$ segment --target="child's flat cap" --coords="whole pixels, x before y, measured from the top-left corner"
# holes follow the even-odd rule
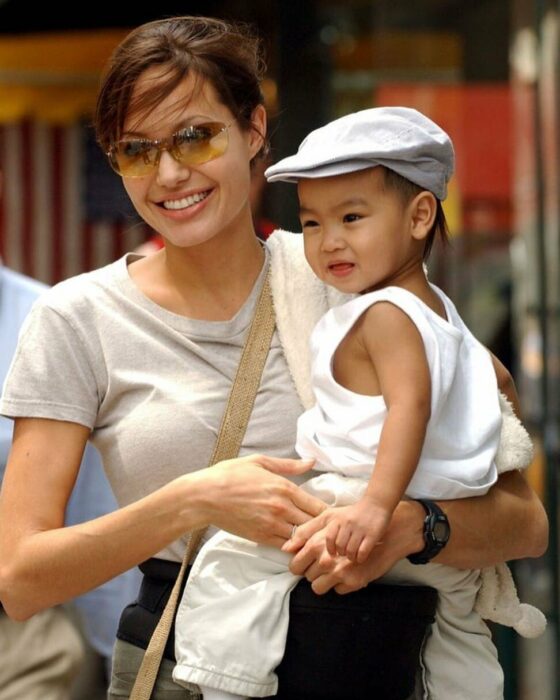
[[[360,111],[347,115],[311,132],[301,144],[296,154],[283,159],[266,170],[265,174],[269,182],[279,181],[296,182],[303,178],[317,178],[333,176],[382,165],[396,172],[422,188],[432,192],[440,201],[446,198],[447,184],[454,170],[454,152],[451,139],[437,124],[416,110],[404,107],[380,107]]]

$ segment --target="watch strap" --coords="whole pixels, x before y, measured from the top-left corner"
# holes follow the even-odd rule
[[[412,564],[425,564],[429,562],[440,553],[447,543],[450,535],[450,527],[447,517],[441,508],[433,501],[425,499],[415,499],[421,504],[424,509],[426,514],[424,519],[423,528],[424,548],[418,552],[408,555],[407,558]]]

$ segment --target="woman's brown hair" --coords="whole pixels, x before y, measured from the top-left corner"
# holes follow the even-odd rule
[[[143,116],[151,111],[164,99],[188,76],[193,75],[196,80],[203,79],[211,83],[223,104],[230,109],[242,129],[251,129],[251,117],[255,108],[265,103],[260,85],[265,70],[260,41],[247,25],[205,17],[181,16],[146,23],[132,31],[114,51],[106,69],[99,92],[94,122],[98,142],[105,151],[121,137],[127,115],[132,114]],[[138,79],[148,68],[162,66],[161,78],[137,95],[133,92]]]

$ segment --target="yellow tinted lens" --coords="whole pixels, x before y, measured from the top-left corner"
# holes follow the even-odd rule
[[[168,139],[153,141],[146,139],[136,139],[119,141],[110,148],[108,155],[112,168],[119,174],[126,177],[139,177],[148,175],[157,167],[161,150],[167,150],[179,162],[184,165],[194,165],[204,163],[220,156],[226,151],[228,144],[228,135],[226,125],[220,122],[211,122],[196,125],[192,125],[180,130]]]
[[[189,126],[173,135],[173,154],[177,160],[186,165],[194,165],[204,163],[223,155],[227,149],[228,143],[228,134],[226,126],[219,122],[213,122]]]
[[[124,176],[139,176],[149,174],[157,163],[158,149],[150,140],[137,139],[128,141],[120,141],[112,148],[109,155],[112,166],[118,173]]]

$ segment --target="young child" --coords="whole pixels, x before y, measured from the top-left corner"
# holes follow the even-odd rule
[[[309,134],[296,154],[267,169],[268,181],[297,182],[305,256],[318,279],[355,297],[328,312],[318,323],[311,338],[312,382],[317,404],[299,418],[297,450],[302,457],[314,457],[319,475],[307,482],[304,487],[333,506],[297,531],[285,550],[293,552],[321,530],[327,550],[360,563],[366,561],[380,541],[399,501],[405,496],[420,500],[436,530],[429,531],[425,549],[396,565],[385,579],[399,582],[419,582],[436,587],[440,594],[436,621],[423,649],[420,697],[489,700],[501,699],[503,678],[488,630],[474,606],[481,582],[480,571],[461,571],[433,563],[422,567],[444,547],[450,532],[444,512],[430,499],[461,498],[485,493],[498,477],[497,457],[502,425],[496,372],[500,365],[467,329],[450,300],[427,279],[423,265],[436,235],[445,238],[446,224],[441,204],[455,163],[451,139],[434,123],[415,110],[395,107],[371,109],[345,116]],[[180,684],[199,683],[205,700],[236,697],[265,697],[278,692],[274,670],[282,658],[286,635],[288,594],[299,580],[288,571],[289,555],[220,532],[204,546],[195,562],[177,615],[175,680]],[[505,607],[502,613],[490,610],[501,605],[496,594],[487,614],[532,635],[543,625],[536,612],[520,606],[510,576],[501,569]],[[507,468],[527,466],[520,462]]]

